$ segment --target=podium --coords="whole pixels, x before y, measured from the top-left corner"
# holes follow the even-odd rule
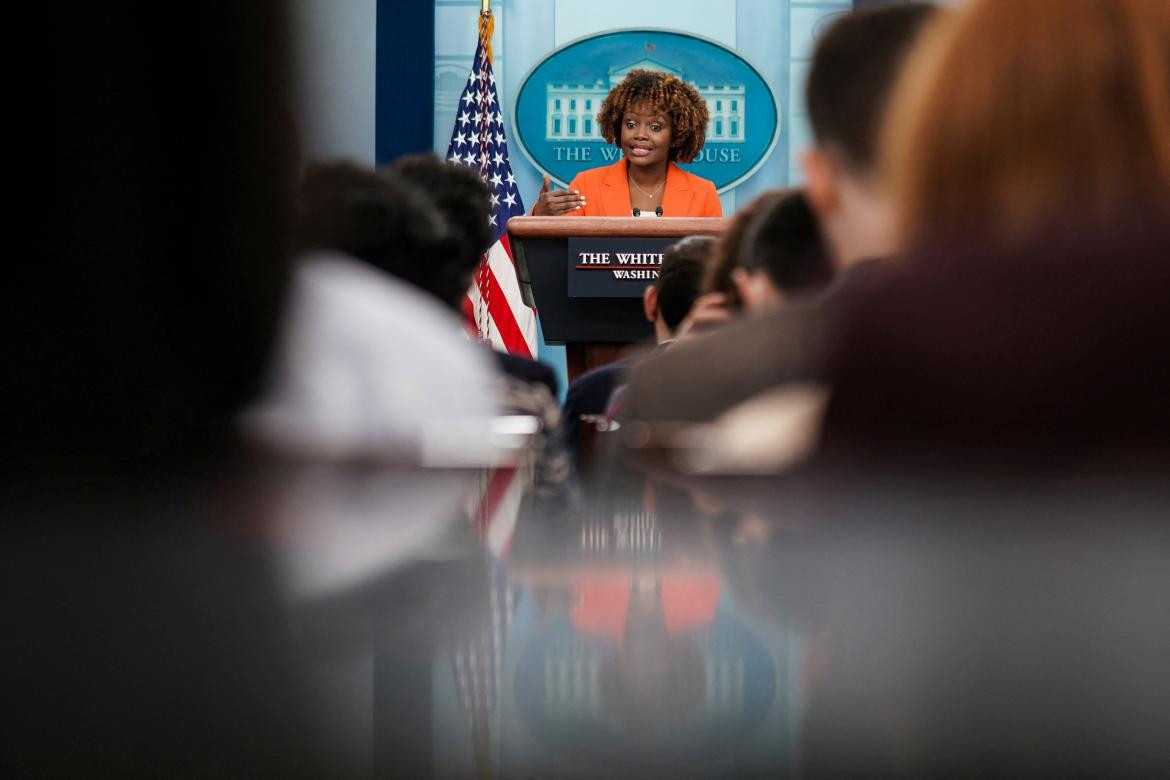
[[[509,219],[507,229],[525,303],[536,308],[546,343],[566,346],[569,380],[616,359],[627,345],[651,339],[654,330],[644,316],[641,295],[645,287],[653,283],[662,248],[684,237],[694,235],[721,236],[728,221],[722,218],[592,217],[523,217]]]

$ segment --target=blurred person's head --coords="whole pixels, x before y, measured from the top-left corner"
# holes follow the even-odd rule
[[[303,249],[333,250],[352,256],[430,293],[449,305],[465,292],[468,285],[459,286],[471,271],[451,273],[451,259],[463,255],[464,237],[448,225],[431,201],[422,191],[397,173],[372,169],[352,162],[332,161],[310,165],[302,178],[298,236]]]
[[[860,260],[888,255],[895,251],[890,203],[878,174],[878,141],[885,111],[906,54],[935,8],[927,3],[910,3],[855,11],[842,17],[832,24],[814,48],[806,89],[806,101],[815,144],[802,158],[808,201],[820,220],[825,239],[837,267],[845,267]]]
[[[974,0],[940,20],[913,55],[893,102],[885,134],[884,159],[897,206],[897,228],[903,243],[921,243],[967,236],[1013,242],[1059,218],[1081,226],[1106,226],[1134,208],[1165,208],[1170,199],[1170,4],[1162,0],[1035,0],[1013,3]]]
[[[690,311],[699,293],[699,288],[716,243],[715,239],[705,236],[690,236],[667,247],[664,251],[658,277],[652,286],[647,287],[643,295],[644,312],[648,320],[654,324],[656,340],[660,342],[670,339],[679,325]]]
[[[746,204],[737,208],[734,217],[730,219],[724,232],[717,242],[706,274],[701,285],[701,294],[719,293],[724,295],[726,307],[734,311],[743,310],[743,304],[732,274],[739,267],[744,253],[745,241],[751,221],[770,205],[783,197],[785,190],[775,190],[763,193]]]
[[[461,306],[481,257],[491,244],[492,232],[489,223],[491,208],[491,192],[477,172],[469,167],[448,162],[429,153],[402,157],[388,169],[412,184],[431,200],[442,217],[461,239],[458,250],[431,260],[443,266],[437,272],[435,293],[457,309]]]
[[[786,298],[794,297],[820,289],[832,278],[833,268],[821,235],[819,224],[802,192],[793,190],[769,202],[750,224],[745,240],[740,266],[732,270],[732,277],[744,306],[749,313],[762,313],[779,308]]]

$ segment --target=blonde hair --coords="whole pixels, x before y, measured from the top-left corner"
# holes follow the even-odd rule
[[[1016,241],[1046,223],[1063,217],[1098,226],[1109,224],[1134,205],[1163,211],[1170,202],[1170,3],[1165,0],[972,0],[963,8],[938,14],[908,59],[883,129],[882,166],[896,203],[898,229],[905,244],[971,235],[994,240]]]

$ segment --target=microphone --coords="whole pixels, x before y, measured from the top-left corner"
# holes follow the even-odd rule
[[[663,210],[661,206],[661,205],[656,208],[655,212],[656,216],[661,217],[663,216]]]
[[[632,216],[635,217],[640,217],[641,213],[640,209],[636,207],[635,206],[632,210]]]

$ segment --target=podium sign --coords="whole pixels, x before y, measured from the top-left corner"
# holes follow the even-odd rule
[[[625,345],[653,338],[653,328],[646,319],[640,299],[646,287],[655,281],[664,247],[690,235],[722,235],[726,220],[715,218],[553,217],[525,217],[510,218],[507,229],[526,305],[536,307],[545,343],[565,344],[570,380],[586,371],[616,359]]]
[[[574,298],[641,298],[646,287],[655,283],[662,263],[662,253],[665,248],[680,239],[673,237],[572,237],[568,239],[567,276],[567,295]]]

